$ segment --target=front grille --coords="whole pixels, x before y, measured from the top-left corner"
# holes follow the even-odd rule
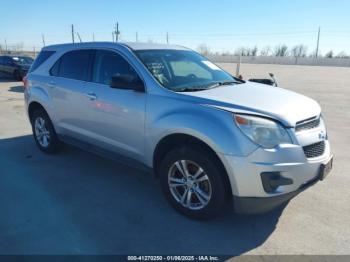
[[[322,156],[325,150],[325,141],[322,141],[320,142],[306,146],[303,147],[304,153],[307,158],[313,158],[317,157]]]
[[[320,118],[318,117],[319,118],[314,118],[301,121],[297,122],[295,129],[296,132],[300,132],[300,131],[312,129],[318,127],[320,124]]]

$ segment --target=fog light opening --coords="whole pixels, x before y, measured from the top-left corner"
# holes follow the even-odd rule
[[[283,177],[280,172],[262,172],[261,175],[262,182],[264,190],[268,193],[272,193],[275,192],[278,187],[284,185],[288,185],[293,184],[293,180],[292,179]]]

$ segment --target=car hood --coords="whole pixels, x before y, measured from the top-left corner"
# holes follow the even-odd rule
[[[251,113],[271,117],[278,120],[287,126],[294,127],[297,122],[303,120],[320,115],[321,109],[318,103],[312,99],[302,95],[282,88],[249,82],[233,85],[229,85],[202,91],[184,93],[188,95],[204,99],[201,103],[206,105],[218,107],[218,108],[232,112],[238,112]]]

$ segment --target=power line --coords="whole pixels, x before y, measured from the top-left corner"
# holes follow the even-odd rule
[[[195,32],[189,32],[183,33],[185,32],[176,33],[172,32],[172,36],[246,36],[267,35],[302,35],[309,34],[311,35],[318,31],[313,30],[311,31],[301,31],[281,32],[277,32],[265,31],[267,32],[261,31],[256,32],[240,33],[233,33],[213,32],[205,32],[201,33]],[[156,36],[160,36],[163,34],[157,33],[155,34],[149,34],[147,35]]]
[[[170,43],[170,41],[194,46],[198,43],[204,43],[212,44],[216,50],[221,49],[218,46],[217,39],[221,39],[221,42],[232,46],[232,42],[236,46],[238,42],[243,41],[250,42],[257,41],[261,42],[265,45],[272,45],[277,42],[297,44],[295,42],[306,43],[311,47],[312,43],[316,44],[313,55],[317,57],[321,57],[321,52],[329,46],[339,49],[346,47],[347,51],[350,43],[348,39],[350,31],[345,29],[335,29],[322,27],[322,46],[321,43],[321,29],[319,26],[318,30],[302,30],[301,28],[289,29],[285,31],[278,29],[267,31],[268,29],[259,30],[255,29],[248,31],[214,32],[210,32],[206,31],[202,32],[188,30],[186,31],[175,31],[163,33],[158,31],[150,32],[132,32],[123,34],[123,40],[127,39],[133,41],[135,38],[136,42],[141,40],[152,39],[153,41]],[[42,34],[42,46],[40,43],[35,46],[39,49],[46,44],[45,38],[51,39],[63,39],[65,31],[59,32],[54,31],[54,33]],[[121,36],[118,21],[113,28],[112,37],[112,42],[120,41]],[[71,34],[72,42],[82,40],[80,35],[72,23],[71,28]],[[103,31],[99,31],[99,36],[105,39],[110,39],[108,30]],[[5,45],[3,49],[11,50],[12,46],[7,44],[7,39],[5,39]],[[28,32],[21,36],[28,40],[32,37]],[[92,32],[92,38],[95,42],[95,34]],[[82,37],[91,38],[91,32],[89,37],[88,34]],[[227,47],[221,47],[226,50],[231,49]],[[40,38],[34,37],[35,39],[40,41]],[[34,45],[30,46],[31,51]],[[317,39],[314,38],[317,33]],[[246,45],[245,42],[240,45]],[[172,38],[170,39],[170,33]],[[67,40],[67,35],[65,34]]]

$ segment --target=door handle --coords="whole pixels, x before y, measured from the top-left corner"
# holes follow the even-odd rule
[[[94,93],[87,93],[86,96],[91,100],[96,100],[97,98],[96,94]]]

